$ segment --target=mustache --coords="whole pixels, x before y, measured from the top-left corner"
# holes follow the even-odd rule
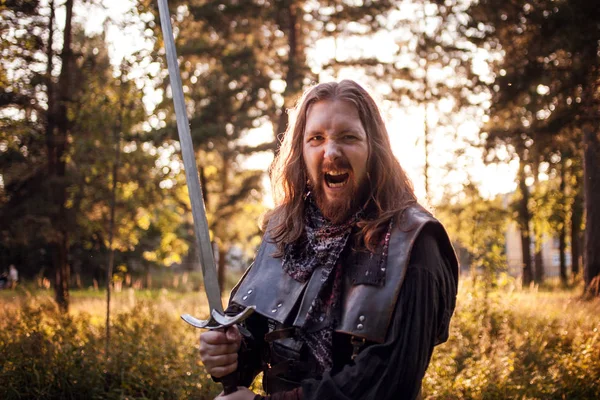
[[[335,160],[325,160],[321,166],[321,173],[326,170],[343,169],[352,170],[352,168],[348,160],[344,158],[339,158]]]

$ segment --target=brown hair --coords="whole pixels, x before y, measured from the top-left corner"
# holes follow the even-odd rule
[[[370,195],[365,204],[365,219],[359,221],[364,245],[373,251],[392,217],[399,217],[408,206],[416,202],[413,185],[393,154],[386,128],[376,103],[366,90],[350,79],[337,82],[319,84],[307,90],[291,112],[290,121],[284,134],[279,153],[270,169],[270,175],[276,207],[265,216],[264,228],[268,223],[270,237],[277,245],[279,252],[283,252],[284,245],[293,242],[301,237],[304,231],[304,197],[307,190],[307,173],[303,158],[303,139],[306,122],[307,113],[311,105],[321,100],[341,100],[349,102],[355,106],[367,135],[369,146],[368,169],[368,179]]]

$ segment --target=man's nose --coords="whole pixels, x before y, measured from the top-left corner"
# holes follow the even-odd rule
[[[341,155],[341,150],[339,144],[334,141],[328,141],[325,146],[325,151],[324,158],[334,160],[340,157]]]

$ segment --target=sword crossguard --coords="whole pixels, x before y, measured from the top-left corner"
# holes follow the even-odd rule
[[[203,328],[211,330],[223,328],[226,328],[243,321],[249,317],[254,312],[256,308],[255,306],[249,306],[239,313],[235,315],[231,316],[223,314],[218,311],[213,309],[211,312],[211,318],[204,320],[199,319],[187,314],[180,315],[182,319],[189,324],[197,328]]]
[[[246,319],[255,311],[256,307],[254,306],[246,307],[246,308],[236,315],[230,316],[221,313],[214,309],[211,312],[211,318],[207,320],[200,320],[188,314],[181,315],[182,319],[189,324],[197,328],[203,328],[211,330],[229,327]],[[234,372],[220,379],[224,389],[224,394],[227,395],[237,391],[237,373]],[[247,330],[241,326],[239,326],[240,332]]]

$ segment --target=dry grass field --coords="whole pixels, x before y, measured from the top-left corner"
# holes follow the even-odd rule
[[[114,295],[111,310],[111,343],[108,360],[105,353],[105,292],[91,290],[73,291],[71,312],[66,316],[58,314],[50,291],[0,291],[0,399],[104,398],[111,399],[210,399],[221,389],[208,378],[197,354],[197,331],[180,320],[179,315],[186,312],[204,318],[208,312],[205,300],[197,293],[183,293],[171,289],[143,290],[127,289]],[[467,281],[461,283],[457,309],[452,323],[450,340],[437,348],[424,382],[424,397],[431,399],[600,399],[600,301],[582,301],[579,288],[567,290],[555,288],[522,290],[510,280],[490,291]]]

